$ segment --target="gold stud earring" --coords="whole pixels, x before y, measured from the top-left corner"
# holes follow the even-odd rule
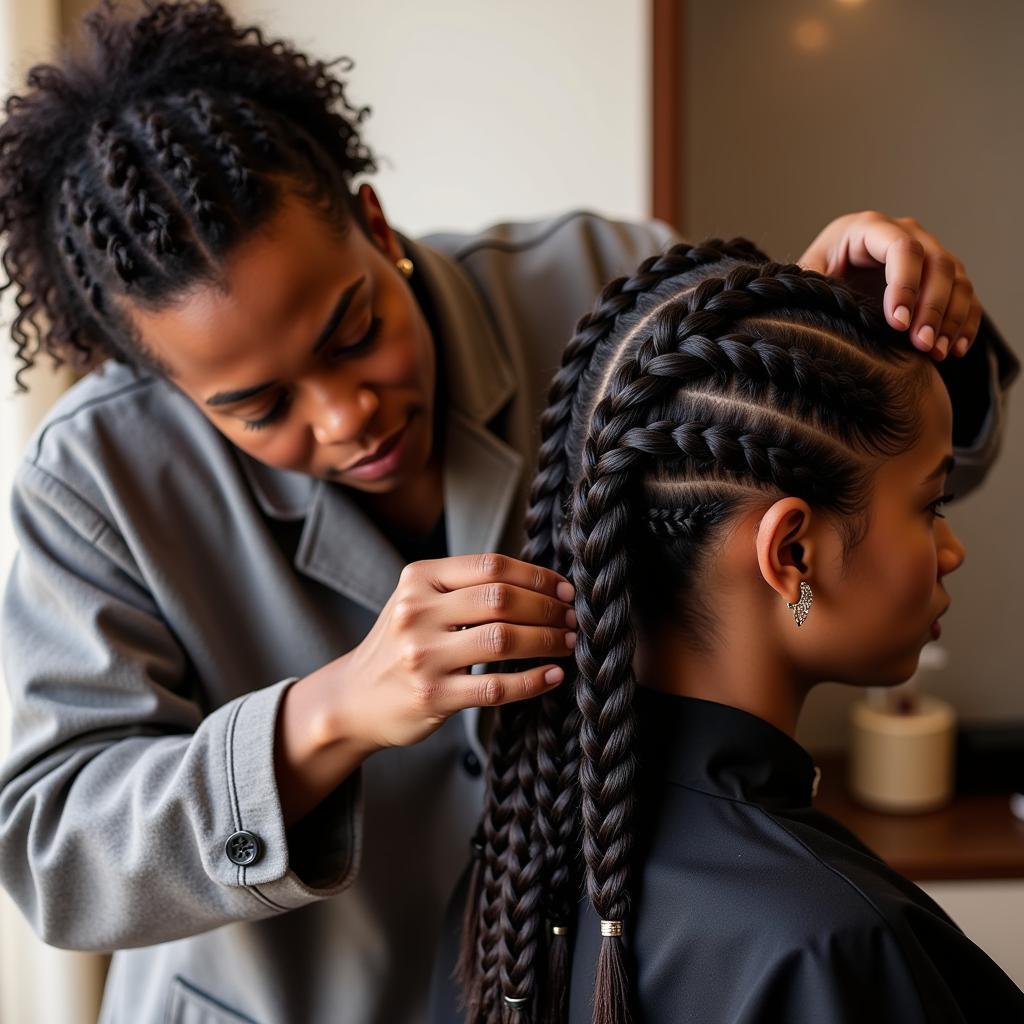
[[[787,606],[793,613],[794,619],[797,627],[801,627],[808,615],[813,599],[813,593],[810,584],[805,581],[801,581],[798,601],[794,603],[787,602]]]
[[[395,262],[397,269],[407,278],[411,277],[414,267],[412,260],[406,257],[402,257]]]

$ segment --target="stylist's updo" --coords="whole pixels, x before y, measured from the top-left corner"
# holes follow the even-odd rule
[[[609,283],[567,347],[542,420],[542,444],[530,498],[522,558],[563,572],[575,583],[578,639],[573,658],[565,659],[566,681],[547,697],[501,708],[492,739],[485,812],[479,829],[458,974],[469,1022],[561,1022],[565,1019],[569,954],[577,899],[584,888],[603,926],[593,1016],[596,1024],[622,1024],[630,1018],[631,974],[624,948],[630,934],[630,862],[636,768],[633,661],[637,626],[669,616],[686,630],[696,647],[706,643],[716,622],[698,596],[699,582],[711,567],[715,542],[742,511],[796,495],[835,521],[847,553],[863,539],[873,472],[882,460],[912,447],[918,437],[918,404],[927,380],[927,361],[907,349],[873,304],[821,274],[771,262],[746,240],[680,246],[643,262],[634,276]]]
[[[0,233],[7,233],[3,262],[9,278],[0,290],[15,286],[18,310],[12,328],[19,363],[17,383],[42,351],[61,364],[70,356],[83,369],[107,356],[132,363],[155,363],[120,311],[118,299],[156,309],[198,283],[220,283],[224,255],[276,212],[284,183],[314,205],[329,225],[347,226],[353,210],[350,185],[354,176],[374,169],[374,158],[358,132],[368,109],[352,107],[328,63],[311,60],[285,42],[265,40],[257,27],[237,27],[220,3],[146,1],[143,15],[117,19],[113,3],[105,2],[84,19],[87,35],[84,51],[29,70],[27,94],[9,97],[0,131]]]

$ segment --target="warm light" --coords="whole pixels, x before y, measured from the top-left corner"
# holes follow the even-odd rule
[[[864,2],[864,0],[838,0],[839,3],[845,6],[861,6]]]
[[[809,53],[818,52],[825,48],[829,41],[829,29],[821,19],[812,17],[803,19],[796,23],[793,32],[793,39],[798,48]]]

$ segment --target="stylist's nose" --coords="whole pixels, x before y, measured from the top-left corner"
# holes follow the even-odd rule
[[[313,435],[319,445],[349,444],[365,442],[369,425],[379,409],[379,399],[372,389],[362,386],[354,390],[338,380],[328,381],[316,385],[313,396],[314,406]]]

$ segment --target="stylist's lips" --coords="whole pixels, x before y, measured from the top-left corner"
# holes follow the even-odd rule
[[[368,480],[373,480],[389,475],[397,469],[405,450],[410,418],[402,426],[382,442],[374,454],[363,459],[342,471],[346,475]]]
[[[939,620],[949,609],[949,603],[940,614],[936,618],[931,625],[930,629],[932,638],[936,640],[941,636],[942,629]]]

